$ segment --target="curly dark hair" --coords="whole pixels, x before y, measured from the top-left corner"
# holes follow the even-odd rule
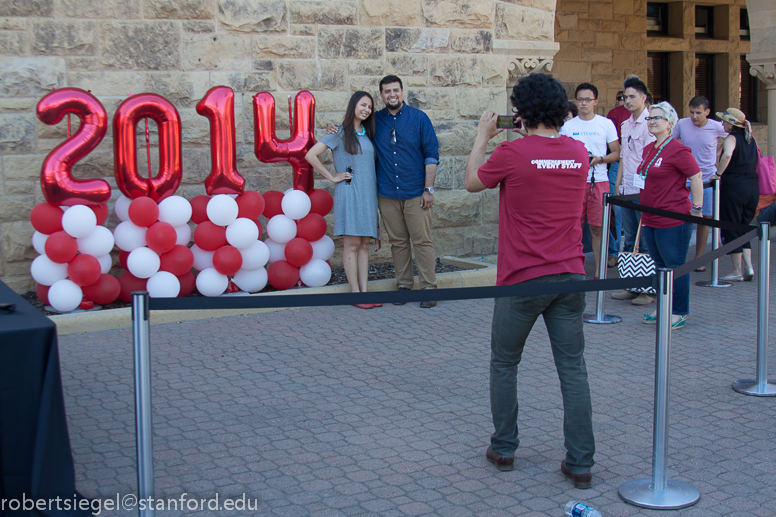
[[[539,123],[543,123],[546,127],[559,129],[563,125],[565,117],[569,111],[569,104],[566,92],[558,81],[548,74],[531,74],[520,79],[513,89],[510,100],[517,113],[522,119],[524,127],[537,128]]]

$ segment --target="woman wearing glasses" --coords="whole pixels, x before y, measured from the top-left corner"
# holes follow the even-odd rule
[[[721,176],[720,187],[720,220],[744,224],[749,224],[754,217],[759,198],[759,184],[756,170],[758,158],[757,151],[757,143],[751,135],[751,126],[742,111],[729,107],[724,113],[717,113],[717,117],[722,118],[724,130],[729,133],[723,143],[723,152],[720,158],[717,174]],[[747,242],[730,253],[734,273],[721,279],[728,281],[751,281],[754,274],[751,258],[751,244]],[[723,244],[742,236],[745,232],[721,230],[721,236]],[[742,269],[742,256],[746,269]]]
[[[343,235],[343,266],[352,292],[366,292],[368,279],[368,257],[370,240],[377,237],[377,191],[374,148],[375,122],[372,97],[367,92],[358,91],[351,97],[341,126],[336,134],[327,134],[309,150],[305,159],[324,177],[335,184],[334,199],[334,236]],[[336,172],[332,174],[320,161],[320,157],[327,149],[331,149]],[[381,306],[381,304],[359,304],[355,307],[366,309]]]
[[[641,188],[640,204],[659,209],[702,217],[702,206],[693,206],[688,197],[687,181],[688,177],[694,200],[703,200],[702,173],[689,148],[672,137],[672,130],[678,119],[677,113],[669,103],[662,102],[651,106],[647,119],[648,129],[656,138],[654,144],[646,146],[643,151],[642,160],[637,170],[634,183]],[[648,250],[657,268],[675,268],[685,263],[693,227],[692,223],[642,212],[643,233]],[[676,329],[684,327],[689,308],[690,279],[688,274],[673,279],[673,300],[671,328]],[[656,312],[644,315],[643,323],[656,323]]]

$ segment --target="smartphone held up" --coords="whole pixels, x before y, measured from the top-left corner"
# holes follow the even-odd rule
[[[497,118],[497,128],[510,129],[522,129],[522,120],[517,120],[517,115],[499,115]]]

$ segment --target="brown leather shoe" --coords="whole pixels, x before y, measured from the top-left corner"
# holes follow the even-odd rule
[[[404,287],[398,287],[397,290],[400,291],[410,291],[411,289],[412,288]],[[406,302],[402,302],[393,302],[393,305],[402,306],[400,305],[405,305]]]
[[[592,480],[592,474],[589,472],[581,474],[574,474],[566,467],[564,459],[561,464],[561,471],[564,475],[572,480],[575,488],[582,489],[587,489],[591,488]]]
[[[512,471],[514,464],[514,457],[508,457],[510,458],[503,457],[493,451],[489,445],[486,452],[486,457],[488,461],[495,465],[496,468],[500,471]]]
[[[420,308],[432,308],[436,306],[438,302],[434,301],[422,301],[424,302],[420,302]]]

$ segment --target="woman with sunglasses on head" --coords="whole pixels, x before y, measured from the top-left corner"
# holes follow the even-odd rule
[[[725,112],[716,114],[723,122],[723,129],[730,134],[723,140],[723,151],[719,162],[717,174],[721,177],[720,186],[720,205],[719,210],[720,220],[744,224],[750,224],[755,215],[759,199],[759,184],[756,170],[758,159],[757,144],[751,134],[751,126],[742,111],[729,107]],[[751,257],[751,244],[747,242],[730,253],[733,269],[732,274],[721,279],[727,281],[751,281],[754,274]],[[744,232],[722,229],[720,233],[723,245],[745,234]],[[746,269],[742,269],[742,257]]]
[[[341,126],[336,134],[327,134],[309,150],[305,159],[324,177],[335,184],[334,199],[334,236],[343,235],[343,266],[352,292],[366,292],[368,279],[368,257],[370,240],[377,237],[377,190],[374,147],[375,123],[372,97],[368,92],[358,91],[351,97]],[[336,172],[332,174],[320,161],[320,157],[327,149],[331,149]],[[383,304],[357,304],[358,308],[369,309]]]
[[[689,148],[672,137],[672,130],[678,119],[677,113],[669,103],[661,102],[651,106],[647,119],[648,129],[656,138],[654,144],[646,146],[643,151],[642,160],[637,170],[634,183],[641,188],[640,201],[642,205],[679,213],[702,217],[702,206],[692,206],[686,184],[689,178],[693,200],[703,200],[702,172]],[[675,268],[685,263],[693,227],[692,223],[642,212],[643,233],[649,254],[655,263],[656,268]],[[690,278],[687,274],[673,280],[673,300],[671,328],[676,329],[684,327],[689,308]],[[643,323],[656,323],[656,312],[644,315]]]

